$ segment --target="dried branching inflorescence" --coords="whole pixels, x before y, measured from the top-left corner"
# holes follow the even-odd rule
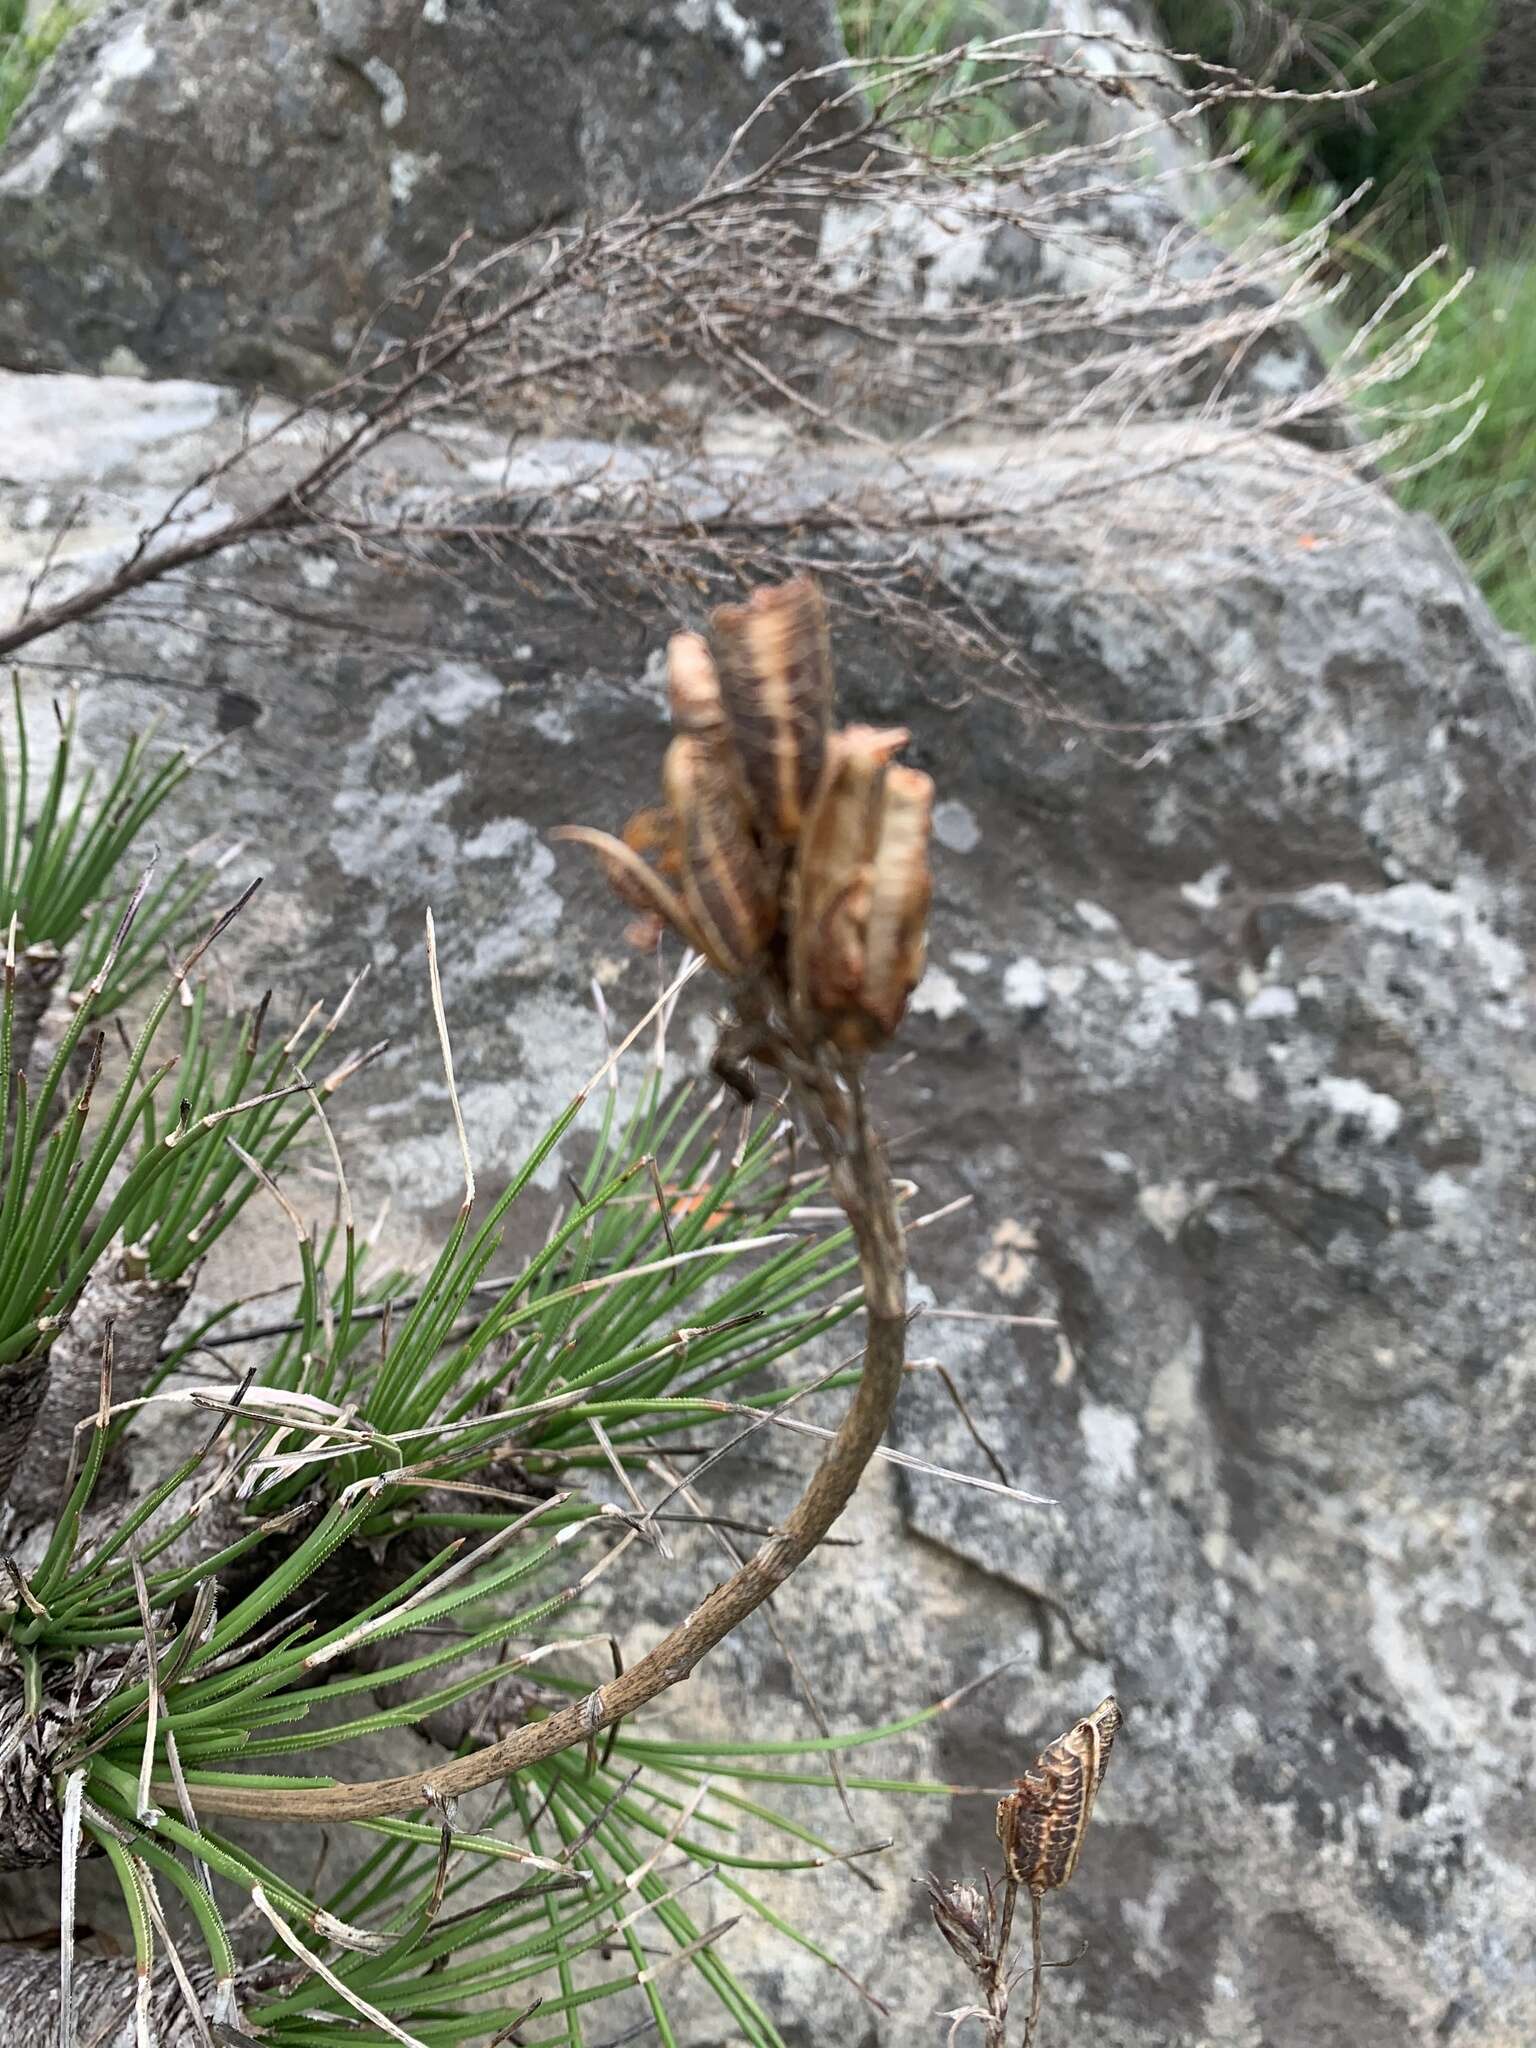
[[[1032,1995],[1023,2035],[1024,2048],[1032,2048],[1040,2017],[1042,1977],[1041,1906],[1045,1894],[1071,1882],[1123,1714],[1112,1694],[1044,1749],[997,1807],[996,1828],[1004,1852],[1005,1872],[1001,1893],[989,1876],[983,1891],[959,1881],[947,1886],[929,1877],[930,1906],[938,1931],[977,1982],[977,2002],[953,2014],[954,2030],[971,2019],[985,2026],[987,2048],[1005,2048],[1010,1986],[1009,1953],[1016,1895],[1026,1889],[1031,1901]]]
[[[1003,1846],[1009,1878],[1038,1896],[1068,1884],[1075,1872],[1087,1828],[1123,1716],[1112,1694],[1047,1748],[1017,1782],[1015,1790],[998,1803],[996,1832]]]
[[[663,806],[636,812],[621,838],[575,826],[559,835],[592,846],[621,898],[643,915],[630,935],[649,945],[668,927],[739,987],[741,1013],[763,1027],[750,1049],[776,1064],[775,1036],[806,1056],[823,1044],[857,1057],[893,1035],[922,972],[931,879],[927,860],[934,786],[928,776],[894,761],[909,737],[905,729],[832,728],[834,686],[825,604],[816,581],[803,574],[712,613],[709,634],[679,633],[669,647],[669,697],[675,733],[662,766]]]
[[[1215,66],[1181,86],[1150,50],[1050,29],[878,66],[835,67],[819,79],[826,113],[766,153],[751,122],[697,193],[657,212],[539,225],[501,250],[456,243],[363,327],[355,361],[332,387],[290,408],[267,404],[226,422],[216,455],[93,575],[53,547],[0,632],[0,653],[112,675],[126,659],[114,620],[175,622],[177,644],[266,647],[268,610],[285,607],[288,550],[315,550],[431,583],[485,577],[487,602],[504,607],[560,589],[592,605],[728,591],[793,573],[794,551],[813,535],[832,610],[868,617],[937,677],[956,670],[1051,720],[1080,724],[1019,646],[975,605],[963,562],[978,539],[1000,553],[1091,549],[1121,573],[1126,543],[1102,513],[1110,488],[1121,515],[1145,502],[1168,466],[1277,434],[1338,451],[1335,463],[1294,465],[1307,530],[1332,530],[1340,475],[1367,460],[1349,422],[1363,403],[1376,426],[1378,457],[1423,429],[1393,391],[1431,344],[1435,316],[1361,331],[1325,369],[1303,338],[1339,284],[1328,241],[1338,214],[1288,238],[1208,236],[1170,204],[1147,158],[1229,106],[1264,105],[1266,92]],[[1116,132],[1078,141],[1043,131],[954,155],[935,143],[964,129],[980,101],[1050,106],[1062,94],[1113,98]],[[496,484],[399,487],[390,444],[443,429],[457,446],[481,422]],[[392,657],[397,641],[345,587],[305,615],[335,646]],[[504,455],[539,432],[614,438],[624,453],[556,464]],[[1175,517],[1202,543],[1213,517],[1202,488],[1146,507],[1164,540]],[[1126,448],[1127,429],[1175,415],[1199,422],[1178,455]],[[435,607],[435,632],[463,632],[477,662],[511,661],[476,635],[470,607]],[[1083,430],[1068,475],[1009,442]],[[1264,507],[1234,489],[1220,516],[1266,532]],[[1146,79],[1148,107],[1122,128],[1126,83]],[[789,436],[815,443],[828,459],[785,465]],[[1188,180],[1218,212],[1221,165]],[[205,569],[234,549],[243,556],[238,580]],[[1083,61],[1096,40],[1128,70]],[[265,557],[276,566],[270,592],[247,572]]]

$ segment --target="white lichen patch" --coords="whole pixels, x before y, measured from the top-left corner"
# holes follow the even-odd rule
[[[1348,1121],[1361,1125],[1372,1143],[1385,1144],[1397,1134],[1402,1120],[1402,1106],[1395,1098],[1375,1090],[1357,1077],[1326,1075],[1315,1082],[1315,1091],[1331,1113],[1342,1121]]]
[[[1244,1016],[1250,1021],[1258,1022],[1291,1019],[1297,1015],[1299,1005],[1296,990],[1280,984],[1273,984],[1260,989],[1245,1005]]]
[[[829,206],[822,215],[820,253],[835,286],[851,290],[870,286],[934,312],[952,310],[962,295],[985,275],[995,221],[989,217],[993,195],[988,187],[976,186],[973,203],[949,206],[935,201]]]
[[[378,95],[380,102],[380,117],[383,125],[388,131],[396,128],[404,118],[407,110],[407,95],[404,83],[397,72],[375,53],[362,60],[358,68]]]
[[[988,971],[991,965],[991,955],[968,949],[958,949],[950,954],[950,961],[952,966],[969,975],[979,975]]]
[[[1037,1242],[1036,1234],[1031,1228],[1015,1219],[1006,1218],[996,1226],[991,1237],[989,1250],[978,1264],[977,1273],[1006,1297],[1013,1299],[1021,1295],[1033,1277]]]
[[[1201,1358],[1200,1338],[1197,1331],[1188,1343],[1176,1347],[1151,1380],[1144,1417],[1144,1427],[1150,1437],[1189,1435],[1201,1424],[1202,1416],[1199,1377]]]
[[[422,178],[434,168],[438,160],[435,154],[431,155],[408,151],[397,151],[391,155],[389,165],[389,186],[392,199],[397,206],[404,207],[409,204]]]
[[[412,862],[419,873],[443,880],[451,875],[457,840],[442,814],[464,783],[458,773],[410,789],[383,791],[358,787],[340,789],[332,805],[337,822],[329,835],[330,850],[344,873],[354,878],[377,877]]]
[[[124,343],[118,342],[103,360],[102,375],[147,379],[150,373],[147,366],[134,350]]]
[[[980,828],[970,807],[958,800],[948,799],[936,804],[933,815],[933,830],[935,838],[949,850],[962,854],[971,852],[979,844],[981,837]]]
[[[1136,1474],[1136,1456],[1141,1436],[1141,1425],[1131,1413],[1116,1406],[1085,1398],[1079,1410],[1078,1423],[1087,1456],[1090,1478],[1102,1491],[1113,1491],[1134,1482]]]
[[[145,20],[139,18],[119,34],[109,39],[98,53],[89,76],[89,83],[61,122],[61,134],[72,140],[86,140],[103,131],[110,121],[110,104],[117,86],[144,75],[157,63],[157,53],[149,39]]]
[[[558,703],[552,701],[538,708],[530,721],[535,731],[543,738],[553,744],[567,746],[574,743],[575,731],[566,712]]]
[[[14,159],[0,175],[0,194],[21,198],[33,198],[43,194],[65,161],[66,152],[61,133],[54,132],[45,135],[26,153]]]
[[[329,848],[343,874],[375,884],[375,894],[362,911],[363,931],[381,968],[397,956],[388,932],[385,899],[397,880],[416,901],[438,896],[440,943],[473,976],[489,974],[523,958],[533,937],[549,939],[558,927],[561,903],[550,883],[554,855],[525,820],[490,819],[465,843],[449,814],[465,783],[459,771],[426,782],[412,771],[411,735],[461,727],[502,697],[496,677],[473,664],[447,660],[429,671],[405,675],[376,703],[366,732],[343,754],[329,833]],[[454,896],[464,862],[506,860],[515,867],[494,932],[465,959],[468,940],[442,911]]]
[[[1046,973],[1039,961],[1029,956],[1022,956],[1007,967],[1003,975],[1002,998],[1008,1007],[1025,1011],[1039,1011],[1047,1006],[1051,992]]]
[[[1218,905],[1231,873],[1230,865],[1223,863],[1208,870],[1193,882],[1181,884],[1180,895],[1194,907],[1203,911],[1214,910]]]
[[[477,1172],[487,1185],[512,1172],[527,1155],[557,1109],[588,1083],[605,1056],[601,1030],[592,1009],[538,990],[522,996],[508,1026],[519,1070],[500,1074],[493,1080],[460,1081],[461,1107],[473,1140]],[[463,1177],[458,1146],[441,1076],[421,1080],[412,1099],[375,1108],[369,1119],[400,1128],[389,1140],[389,1177],[410,1203],[421,1208],[454,1199]],[[621,1113],[628,1110],[644,1077],[644,1061],[622,1063],[619,1074]],[[534,1171],[533,1185],[546,1191],[560,1186],[566,1163],[559,1148]]]
[[[1118,932],[1120,927],[1118,918],[1106,908],[1088,899],[1079,899],[1074,905],[1075,914],[1089,930],[1098,934]]]
[[[1334,919],[1355,918],[1366,927],[1443,952],[1462,949],[1476,961],[1493,995],[1512,996],[1526,979],[1530,968],[1521,947],[1494,930],[1482,892],[1475,883],[1462,877],[1451,889],[1440,889],[1421,882],[1403,882],[1376,893],[1357,893],[1338,883],[1321,884],[1302,893],[1296,900],[1302,907]]]
[[[1137,1196],[1137,1205],[1141,1214],[1166,1241],[1173,1242],[1189,1215],[1197,1205],[1197,1196],[1182,1180],[1148,1184],[1140,1189]]]
[[[930,1015],[947,1022],[966,1008],[966,1000],[955,978],[942,968],[930,965],[911,996],[910,1008],[917,1013]]]
[[[759,76],[771,54],[781,54],[782,45],[777,38],[765,39],[756,26],[729,0],[679,0],[673,11],[680,26],[692,34],[711,32],[725,37],[737,49],[744,76],[751,81]]]
[[[1201,1009],[1201,996],[1188,959],[1170,959],[1143,949],[1134,955],[1139,992],[1135,1007],[1124,1028],[1127,1041],[1139,1050],[1150,1050],[1168,1036],[1177,1021],[1197,1018]]]
[[[1430,1230],[1435,1236],[1473,1243],[1481,1230],[1477,1206],[1469,1189],[1451,1173],[1441,1169],[1427,1176],[1419,1185],[1418,1195],[1431,1211]]]

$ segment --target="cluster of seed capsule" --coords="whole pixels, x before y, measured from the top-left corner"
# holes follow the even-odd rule
[[[652,947],[667,928],[706,956],[723,975],[771,1000],[802,1042],[829,1041],[845,1054],[866,1053],[895,1032],[922,970],[931,882],[928,857],[934,787],[929,777],[895,760],[910,735],[903,729],[833,728],[834,680],[824,598],[813,578],[801,575],[710,614],[707,635],[679,633],[668,648],[669,701],[674,731],[662,768],[662,804],[636,812],[620,837],[572,826],[561,835],[593,847],[618,894],[640,915],[629,936]]]

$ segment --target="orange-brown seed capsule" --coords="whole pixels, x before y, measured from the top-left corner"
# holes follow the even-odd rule
[[[717,607],[710,620],[710,635],[725,714],[759,831],[766,840],[788,843],[797,837],[822,774],[832,709],[833,672],[824,598],[815,580],[801,574],[783,585],[759,588],[745,605]]]
[[[803,1016],[829,1019],[857,1004],[864,974],[866,925],[872,901],[886,777],[891,758],[907,738],[906,731],[853,727],[830,735],[822,780],[797,847],[791,915],[791,985],[796,1006]]]
[[[865,926],[863,971],[856,1004],[857,1014],[837,1036],[847,1050],[866,1050],[895,1033],[925,966],[927,916],[933,891],[928,856],[934,785],[926,774],[897,764],[888,767],[883,784],[879,836],[872,864],[872,880]]]
[[[738,977],[758,959],[776,926],[778,907],[773,877],[752,834],[746,806],[729,767],[706,737],[684,732],[671,742],[663,766],[663,784],[669,807],[679,822],[682,849],[681,888],[690,918],[711,961],[725,974]]]
[[[674,930],[688,945],[701,952],[708,950],[684,901],[640,855],[622,839],[586,826],[557,827],[550,835],[557,840],[585,845],[594,853],[609,884],[628,906],[642,913],[642,921],[629,928],[637,943],[654,944],[655,919]]]
[[[704,734],[724,730],[724,717],[720,681],[706,641],[698,633],[686,632],[674,635],[668,645],[668,696],[673,725],[678,732]]]

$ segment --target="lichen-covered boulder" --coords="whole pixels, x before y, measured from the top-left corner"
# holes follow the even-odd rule
[[[880,1103],[923,1212],[968,1193],[974,1206],[912,1236],[915,1302],[1000,1320],[920,1315],[910,1348],[951,1376],[915,1369],[899,1415],[902,1449],[994,1481],[973,1426],[1014,1485],[1059,1503],[1042,1509],[914,1473],[874,1478],[830,1551],[774,1604],[835,1726],[911,1711],[1011,1657],[1005,1673],[924,1731],[860,1764],[994,1787],[1112,1687],[1128,1717],[1075,1882],[1048,1907],[1047,1953],[1085,1959],[1047,1979],[1056,2033],[1107,2048],[1515,2047],[1536,2037],[1536,1686],[1532,1375],[1536,1304],[1532,655],[1497,629],[1440,536],[1329,459],[1286,443],[1165,424],[1020,442],[1005,473],[1013,509],[985,537],[912,540],[992,657],[946,670],[911,632],[835,626],[844,713],[912,728],[911,758],[939,784],[931,959]],[[103,744],[163,703],[184,740],[231,734],[197,779],[181,829],[244,833],[268,881],[228,959],[253,985],[314,992],[373,959],[366,1030],[394,1044],[336,1107],[360,1214],[388,1192],[395,1243],[451,1217],[460,1188],[420,950],[422,909],[435,909],[460,1087],[483,1186],[491,1187],[603,1056],[588,986],[633,1018],[654,995],[654,963],[628,955],[602,881],[547,842],[553,824],[627,816],[664,743],[660,646],[689,599],[618,585],[595,607],[464,558],[456,580],[289,552],[226,560],[164,601],[40,645],[24,682],[41,718],[63,662],[90,670],[89,728]],[[738,1927],[729,1945],[788,2039],[932,2047],[965,1994],[908,1881],[998,1867],[987,1797],[908,1801],[858,1793],[851,1826],[826,1797],[814,1821],[843,1842],[894,1835],[878,1897],[842,1867],[761,1885],[892,2006],[884,2022],[808,1956]],[[82,507],[65,551],[128,545],[147,501],[228,448],[241,423],[189,389],[95,385],[92,417],[57,392],[45,498]],[[772,1637],[747,1631],[668,1705],[693,1723],[812,1733]],[[508,461],[488,438],[484,454],[525,508],[578,477],[631,475],[646,453],[551,444]],[[624,1587],[625,1637],[677,1613],[720,1572],[704,1541]],[[707,1485],[747,1518],[781,1512],[800,1452],[789,1437]],[[1,598],[20,592],[53,527],[33,481]],[[711,1037],[703,1005],[673,1025],[680,1064],[702,1063]],[[672,485],[701,495],[754,469],[739,455]],[[933,504],[972,457],[939,447],[930,458]],[[395,456],[435,491],[440,456],[426,445]],[[750,503],[814,481],[758,471]]]

